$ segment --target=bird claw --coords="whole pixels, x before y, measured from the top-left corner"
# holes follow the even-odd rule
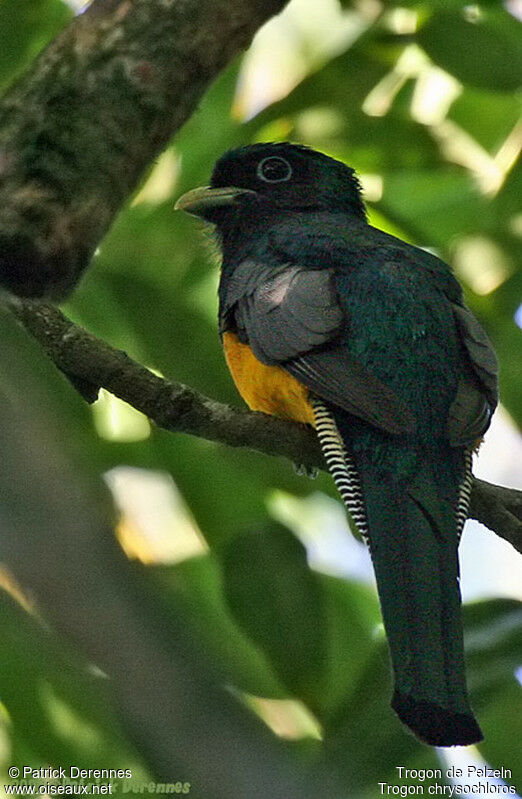
[[[303,464],[294,463],[294,469],[297,475],[306,477],[310,479],[316,479],[319,473],[319,469],[316,467],[307,466]]]

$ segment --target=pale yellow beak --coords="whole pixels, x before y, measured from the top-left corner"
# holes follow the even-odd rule
[[[249,189],[234,187],[224,187],[214,188],[207,186],[196,188],[182,195],[177,201],[174,206],[175,210],[182,210],[195,215],[203,215],[205,211],[211,208],[236,204],[239,197],[249,194],[255,196],[255,192]]]

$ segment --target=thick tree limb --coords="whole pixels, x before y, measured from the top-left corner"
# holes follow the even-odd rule
[[[74,286],[119,209],[137,184],[146,167],[193,112],[205,89],[232,57],[248,45],[260,25],[283,8],[286,0],[95,0],[87,11],[75,19],[36,61],[28,74],[15,84],[0,102],[0,283],[21,296],[62,296]]]
[[[25,327],[39,342],[56,365],[69,376],[106,389],[145,414],[157,425],[169,431],[187,433],[235,447],[247,447],[272,455],[282,456],[309,467],[326,468],[315,434],[308,427],[258,413],[237,410],[208,398],[183,385],[162,379],[127,356],[73,323],[54,307],[33,301],[12,300],[9,306]],[[496,486],[475,478],[469,515],[484,524],[522,553],[522,491]]]

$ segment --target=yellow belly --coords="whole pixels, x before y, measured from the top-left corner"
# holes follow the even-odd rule
[[[296,421],[314,424],[314,417],[312,407],[308,399],[308,389],[278,366],[267,366],[257,359],[248,345],[242,344],[234,333],[226,332],[223,336],[223,346],[228,367],[240,394],[252,410],[260,411]]]

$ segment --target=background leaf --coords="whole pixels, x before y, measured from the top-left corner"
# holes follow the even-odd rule
[[[522,52],[520,46],[521,39],[518,24],[509,14],[500,7],[480,11],[476,19],[471,16],[466,17],[464,12],[456,13],[441,11],[436,12],[421,29],[417,37],[420,44],[434,61],[460,80],[472,86],[499,91],[511,91],[521,88]]]

